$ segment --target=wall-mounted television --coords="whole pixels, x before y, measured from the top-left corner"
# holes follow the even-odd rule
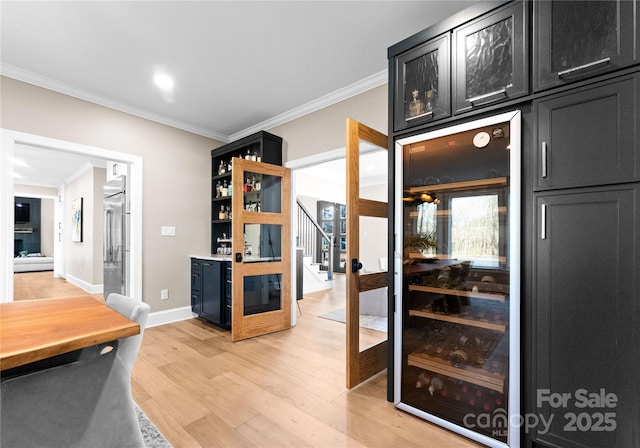
[[[15,222],[17,224],[22,224],[30,222],[30,204],[26,202],[15,202],[15,212],[14,210]]]

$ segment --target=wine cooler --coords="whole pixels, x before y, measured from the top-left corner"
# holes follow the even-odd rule
[[[394,271],[395,318],[394,333],[394,401],[397,407],[489,446],[502,447],[518,447],[522,422],[520,414],[520,339],[520,222],[521,118],[519,110],[447,128],[395,140],[395,242]]]

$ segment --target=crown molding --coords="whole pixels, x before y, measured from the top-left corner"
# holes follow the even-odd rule
[[[96,95],[62,82],[4,63],[0,65],[0,73],[4,76],[31,84],[50,90],[103,106],[122,112],[162,124],[199,135],[211,138],[225,143],[229,141],[229,136],[215,132],[177,120],[172,119],[133,107]]]
[[[388,70],[386,69],[377,73],[317,99],[290,110],[239,132],[229,136],[231,141],[234,141],[259,131],[276,127],[327,107],[372,89],[388,83]]]
[[[155,114],[114,101],[88,92],[58,81],[3,62],[0,66],[0,74],[8,77],[103,106],[169,126],[226,143],[233,141],[266,129],[270,129],[284,124],[375,88],[388,83],[388,70],[384,70],[326,95],[231,135],[227,135]]]

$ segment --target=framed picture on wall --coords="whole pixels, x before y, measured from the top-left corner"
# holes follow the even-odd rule
[[[83,227],[82,223],[83,215],[83,197],[75,199],[72,204],[71,234],[71,238],[72,242],[82,242],[83,234]]]

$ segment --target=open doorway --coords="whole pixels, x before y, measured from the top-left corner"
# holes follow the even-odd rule
[[[346,205],[346,148],[341,148],[313,156],[289,162],[285,165],[292,169],[292,214],[295,218],[300,202],[320,228],[324,229],[336,244],[334,249],[346,266],[346,248],[349,243],[346,239],[346,228],[341,230],[340,221],[348,211],[345,207],[342,218],[340,205]],[[322,270],[325,258],[313,259],[305,248],[302,277],[302,287],[300,292],[302,311],[308,310],[308,314],[343,324],[346,320],[346,278],[337,265],[330,280],[326,271]],[[365,196],[386,201],[387,189],[388,152],[372,145],[367,145],[363,142],[360,162],[361,170],[361,187],[367,192]],[[361,343],[365,346],[371,345],[387,337],[387,310],[386,297],[382,297],[377,305],[373,299],[369,308],[365,309],[360,319],[361,325]],[[367,252],[367,247],[363,247],[361,255],[364,271],[369,272],[376,272],[380,270],[380,259],[374,250]],[[292,225],[293,243],[299,251],[301,234],[304,230],[299,220],[294,218]],[[369,241],[383,240],[374,235],[376,230],[372,227],[369,231]],[[320,257],[325,257],[327,252],[318,251]],[[325,207],[333,210],[323,215]],[[385,242],[387,237],[385,227],[383,231]],[[329,228],[328,221],[333,223]]]
[[[15,221],[13,204],[16,190],[16,180],[13,175],[19,155],[26,148],[35,151],[43,157],[54,157],[58,162],[50,164],[52,170],[57,164],[64,163],[65,158],[70,157],[84,159],[89,166],[91,160],[97,160],[106,165],[106,161],[114,161],[126,164],[130,167],[131,200],[130,219],[130,264],[129,273],[131,281],[129,295],[140,299],[142,290],[141,280],[142,240],[142,158],[134,155],[52,139],[35,135],[2,130],[2,142],[3,150],[0,159],[0,171],[2,175],[2,182],[0,186],[0,197],[3,203],[3,209],[9,212],[4,213],[0,222],[0,301],[11,301],[14,296],[13,270]],[[99,240],[94,240],[93,245],[97,247],[93,256],[102,260],[102,235],[99,235]],[[60,192],[55,198],[62,201]],[[65,213],[67,207],[63,207],[61,213]],[[78,199],[69,197],[68,201]],[[76,244],[83,243],[79,240]]]

